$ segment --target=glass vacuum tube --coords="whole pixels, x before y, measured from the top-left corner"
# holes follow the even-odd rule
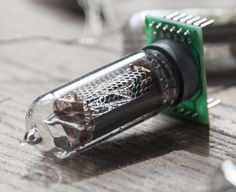
[[[24,138],[25,142],[36,146],[41,150],[47,152],[52,152],[57,158],[62,159],[66,158],[78,152],[81,152],[106,139],[152,116],[169,107],[176,105],[181,101],[189,97],[197,90],[199,78],[197,67],[191,55],[184,45],[174,40],[161,40],[119,60],[94,71],[84,76],[66,84],[39,97],[33,102],[28,111],[26,117],[26,133]]]

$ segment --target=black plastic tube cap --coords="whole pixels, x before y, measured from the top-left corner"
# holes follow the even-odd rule
[[[191,97],[197,90],[198,89],[199,81],[199,72],[197,64],[189,50],[188,50],[184,44],[178,41],[170,39],[165,39],[157,41],[153,44],[149,45],[143,49],[155,49],[161,52],[172,61],[173,70],[174,70],[176,74],[180,74],[180,80],[179,78],[180,85],[179,89],[183,91],[180,91],[179,99],[178,97],[179,102]]]

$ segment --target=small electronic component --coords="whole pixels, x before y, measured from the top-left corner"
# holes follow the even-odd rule
[[[220,191],[228,192],[232,192],[236,191],[236,162],[235,162],[232,160],[225,160],[221,165],[216,171],[214,175],[211,183],[211,187],[210,191],[217,191],[222,192]]]
[[[168,113],[184,117],[206,124],[208,123],[208,118],[206,98],[206,85],[203,58],[201,26],[205,26],[214,22],[196,17],[192,17],[187,19],[187,15],[173,14],[163,18],[155,18],[147,17],[146,22],[146,27],[147,37],[149,45],[119,60],[92,72],[67,84],[45,94],[36,99],[30,107],[26,116],[26,127],[27,131],[25,135],[24,140],[28,143],[36,146],[43,151],[52,152],[57,158],[64,159],[78,152],[81,152],[97,144],[162,111],[167,111]]]

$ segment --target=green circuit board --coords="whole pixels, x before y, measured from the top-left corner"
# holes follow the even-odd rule
[[[147,16],[145,22],[145,26],[147,41],[148,44],[151,44],[161,39],[174,39],[184,43],[191,53],[198,66],[200,80],[198,89],[194,95],[190,98],[180,103],[174,107],[169,107],[165,112],[173,116],[186,118],[200,123],[207,124],[209,123],[207,103],[207,95],[206,86],[207,88],[204,60],[203,46],[202,29],[200,26],[187,24],[182,22],[180,22],[165,18],[155,18]]]

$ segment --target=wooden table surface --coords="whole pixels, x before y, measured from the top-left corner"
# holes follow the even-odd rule
[[[45,92],[120,57],[122,48],[121,33],[117,31],[100,39],[100,46],[86,46],[76,43],[69,43],[63,40],[72,40],[82,34],[82,21],[81,16],[73,12],[65,6],[65,0],[9,0],[0,2],[0,132],[0,192],[20,192],[45,191],[49,192],[101,191],[125,191],[200,192],[205,192],[209,190],[209,186],[217,168],[226,159],[236,159],[236,122],[235,118],[236,104],[236,62],[229,54],[227,45],[211,48],[215,50],[212,55],[208,56],[207,63],[208,91],[210,97],[221,99],[221,103],[210,110],[210,128],[184,121],[161,115],[156,116],[142,123],[106,142],[72,159],[60,162],[56,162],[44,157],[32,147],[20,145],[20,140],[24,134],[24,119],[28,106],[36,97]],[[170,5],[171,1],[160,1],[120,0],[113,3],[121,21],[127,19],[128,15],[135,11],[147,8],[174,7],[187,7],[236,6],[235,0],[222,1],[213,0],[207,1],[175,1],[175,5]]]

